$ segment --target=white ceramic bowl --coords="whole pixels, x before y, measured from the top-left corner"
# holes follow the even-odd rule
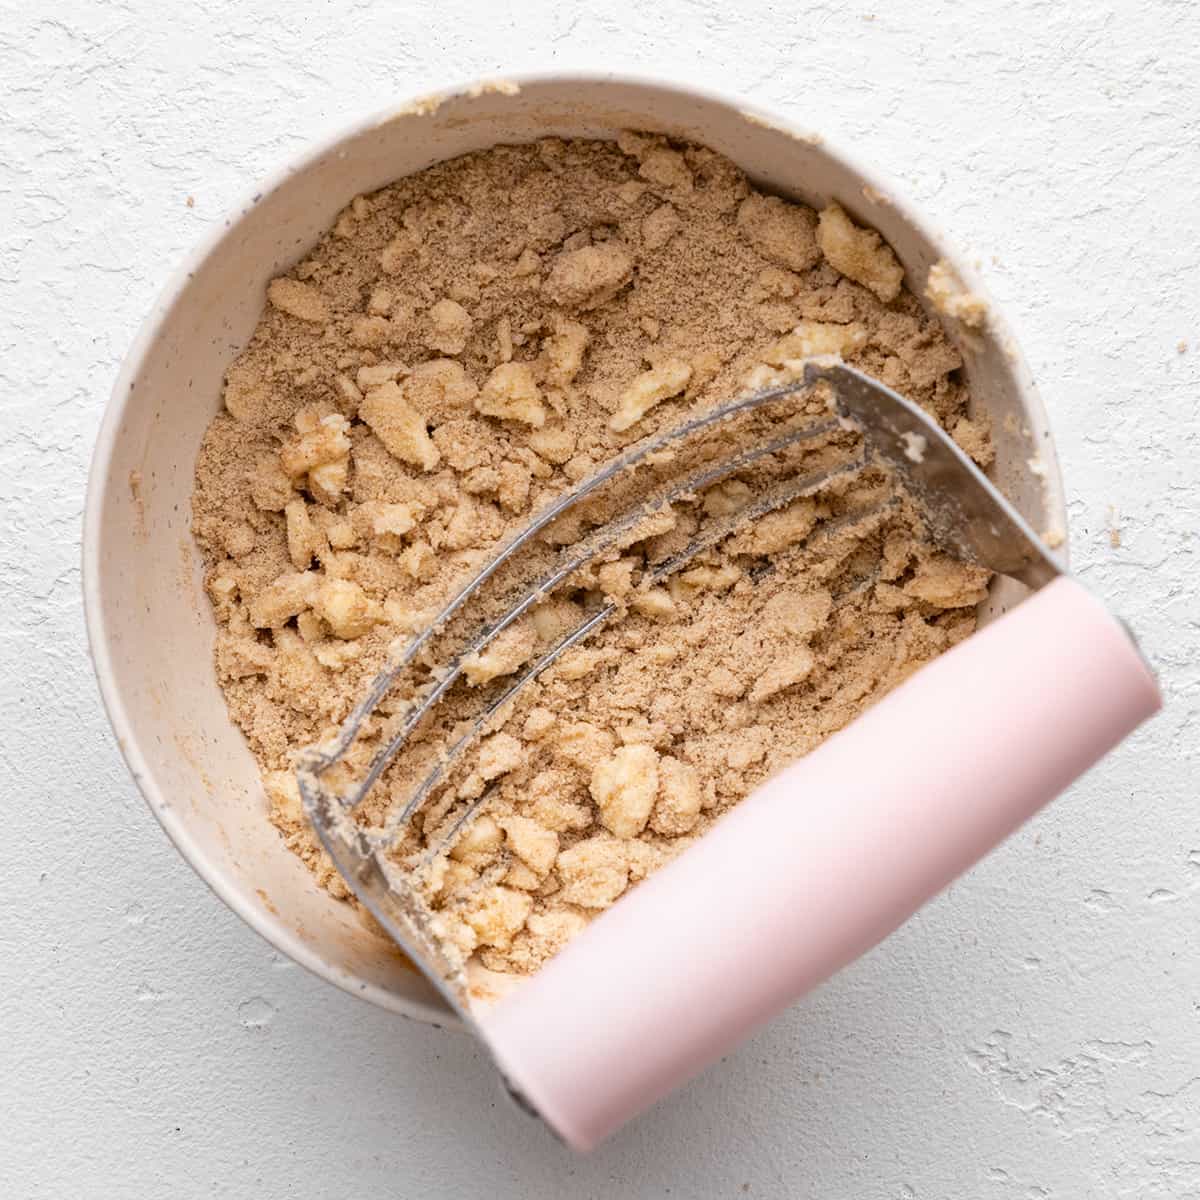
[[[250,336],[263,307],[265,285],[312,246],[351,198],[437,162],[498,143],[521,142],[548,135],[610,137],[623,128],[656,130],[706,144],[737,162],[759,186],[819,207],[831,198],[883,233],[905,266],[908,284],[920,294],[931,263],[948,258],[970,289],[981,291],[975,275],[890,185],[831,148],[821,137],[739,103],[691,89],[609,76],[547,76],[474,87],[419,101],[362,122],[276,173],[174,273],[128,355],[101,427],[89,483],[84,534],[84,584],[91,651],[104,700],[123,754],[150,807],[187,860],[223,900],[278,949],[330,981],[395,1012],[431,1021],[448,1021],[448,1012],[421,976],[362,926],[351,910],[320,891],[268,822],[254,761],[228,714],[211,665],[215,625],[201,583],[201,563],[188,526],[194,464],[205,428],[219,408],[223,372]],[[995,479],[1036,529],[1067,528],[1053,444],[1027,370],[993,307],[986,336],[960,344],[976,402],[991,414],[997,454]],[[1035,453],[1047,469],[1039,479],[1026,466]],[[986,607],[993,610],[1008,599],[1003,584]]]

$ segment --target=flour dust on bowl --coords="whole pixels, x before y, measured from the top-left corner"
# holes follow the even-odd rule
[[[478,88],[418,103],[354,129],[279,176],[180,271],[133,347],[104,423],[91,477],[85,535],[85,585],[92,650],[109,712],[130,766],[158,818],[202,877],[275,946],[347,989],[402,1013],[433,1021],[455,1020],[448,1005],[391,943],[322,886],[266,820],[256,762],[229,713],[211,667],[216,632],[200,554],[190,535],[191,471],[210,423],[220,411],[225,373],[252,340],[270,281],[287,276],[272,299],[303,317],[307,293],[296,267],[352,200],[441,162],[498,145],[528,145],[546,138],[613,138],[630,129],[665,134],[672,142],[705,145],[739,166],[756,187],[831,212],[830,220],[876,228],[897,254],[910,293],[934,295],[964,381],[970,386],[972,418],[991,426],[995,482],[1034,527],[1061,542],[1065,516],[1045,417],[999,316],[987,304],[968,270],[883,183],[849,163],[820,141],[733,104],[693,92],[619,79],[551,78]],[[654,155],[654,138],[643,145],[631,202],[648,206],[638,239],[671,237],[671,204],[648,205],[672,158]],[[454,356],[464,308],[488,281],[481,275],[440,308],[431,297],[421,315],[441,355]],[[781,320],[797,303],[786,264],[756,281],[764,320]],[[997,579],[979,610],[983,625],[1023,595],[1019,585]],[[537,267],[538,249],[517,247],[491,266],[506,278]],[[529,357],[521,338],[543,336],[511,324],[495,338],[515,361]],[[365,314],[360,336],[367,343],[383,319],[398,320],[383,297]],[[671,327],[647,312],[643,338],[669,342]],[[612,231],[599,228],[585,240],[601,246]],[[387,367],[383,353],[355,365]],[[543,229],[547,239],[579,232]],[[473,481],[488,497],[486,474]],[[480,410],[482,420],[510,419]]]

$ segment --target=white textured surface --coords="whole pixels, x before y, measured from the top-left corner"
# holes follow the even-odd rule
[[[8,828],[0,849],[0,1194],[25,1197],[272,1196],[765,1196],[868,1200],[1200,1196],[1200,968],[1194,938],[1200,907],[1200,597],[1200,208],[1194,203],[1200,138],[1200,10],[1186,0],[1069,6],[1030,0],[868,6],[664,1],[656,5],[411,3],[61,3],[44,19],[12,0],[0,0],[0,503],[0,687]],[[962,246],[974,247],[1032,362],[1050,411],[1067,477],[1076,570],[1131,620],[1163,675],[1169,707],[1154,725],[874,954],[590,1159],[577,1161],[504,1101],[485,1059],[468,1040],[387,1017],[278,959],[192,876],[141,803],[110,739],[86,660],[79,600],[78,534],[88,453],[118,362],[172,264],[263,172],[330,126],[457,78],[566,66],[625,69],[720,84],[822,129],[897,177]]]

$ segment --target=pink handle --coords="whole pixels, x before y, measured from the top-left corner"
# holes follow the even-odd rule
[[[585,1150],[732,1047],[762,1022],[876,944],[1086,770],[1161,705],[1156,683],[1124,629],[1078,584],[1064,576],[916,674],[848,728],[776,776],[671,864],[636,888],[482,1020],[483,1032],[507,1077],[574,1148]]]

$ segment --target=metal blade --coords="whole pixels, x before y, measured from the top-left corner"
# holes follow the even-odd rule
[[[925,511],[933,538],[956,556],[1014,578],[1036,590],[1060,575],[1063,571],[1025,520],[932,418],[914,404],[871,377],[838,361],[814,359],[804,365],[804,383],[807,387],[824,380],[833,386],[840,412],[861,427],[871,449],[894,470]]]

